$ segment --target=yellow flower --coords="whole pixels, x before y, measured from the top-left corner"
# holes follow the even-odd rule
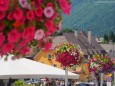
[[[110,73],[106,74],[111,77],[113,75]]]

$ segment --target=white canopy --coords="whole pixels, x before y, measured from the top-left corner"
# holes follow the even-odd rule
[[[55,67],[44,64],[31,60],[24,58],[19,59],[15,60],[11,60],[11,56],[9,56],[8,59],[8,61],[4,61],[4,59],[0,57],[1,58],[0,61],[0,79],[10,79],[8,78],[17,79],[32,78],[46,78],[44,77],[51,78],[65,78],[65,71],[61,69],[55,68]],[[68,78],[71,79],[78,79],[79,77],[79,75],[69,72],[68,73]]]

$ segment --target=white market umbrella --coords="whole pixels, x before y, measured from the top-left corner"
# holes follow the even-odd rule
[[[46,78],[44,77],[51,78],[64,78],[64,79],[66,78],[65,74],[65,70],[59,69],[60,68],[55,68],[55,67],[44,64],[31,60],[24,58],[17,59],[15,60],[11,60],[11,55],[9,56],[7,61],[4,61],[4,57],[2,58],[1,56],[0,59],[1,57],[0,62],[0,79],[10,79],[8,78],[17,79],[32,78]],[[68,78],[71,79],[78,79],[79,77],[79,75],[77,74],[73,74],[75,73],[68,72]]]

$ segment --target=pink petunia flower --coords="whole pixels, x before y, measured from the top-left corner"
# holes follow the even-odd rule
[[[0,31],[2,31],[5,27],[3,23],[1,21],[0,23]]]
[[[28,20],[32,21],[34,18],[34,13],[31,9],[30,11],[27,11],[26,16]]]
[[[11,43],[6,43],[8,44],[4,44],[3,47],[2,51],[2,55],[4,55],[10,52],[14,47],[15,46]]]
[[[36,31],[35,34],[35,39],[37,40],[41,40],[44,36],[44,31],[41,29],[40,29]]]
[[[18,7],[17,7],[13,15],[15,20],[21,20],[23,17],[23,11]]]
[[[46,7],[44,10],[44,14],[47,18],[51,18],[54,14],[54,11],[52,7]]]
[[[1,33],[0,34],[0,46],[4,43],[5,39],[4,35]]]
[[[0,20],[2,20],[5,16],[5,12],[1,12],[0,10]]]
[[[37,7],[35,10],[35,13],[37,17],[42,17],[43,9],[41,7]]]
[[[29,3],[26,7],[27,9],[31,9],[31,5]]]
[[[28,4],[27,0],[18,0],[19,4],[24,8],[26,8],[26,7]]]
[[[20,38],[20,33],[16,30],[18,29],[13,29],[12,31],[8,33],[8,41],[12,43],[17,42],[18,42],[18,41]]]
[[[66,15],[70,14],[70,4],[66,1],[68,0],[58,0],[61,8],[63,10],[64,14],[68,14]]]

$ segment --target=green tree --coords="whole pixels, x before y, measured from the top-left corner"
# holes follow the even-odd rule
[[[115,35],[114,33],[113,41],[115,44]]]
[[[111,39],[113,42],[114,38],[114,32],[112,31],[110,31],[108,36],[110,41]]]
[[[18,80],[19,81],[15,81],[13,85],[14,86],[25,86],[24,81]]]
[[[62,33],[57,31],[55,33],[50,36],[58,36],[62,35]]]
[[[65,28],[67,29],[63,29],[61,30],[62,34],[64,32],[73,32],[71,28]]]
[[[109,42],[109,38],[107,34],[104,34],[104,43],[108,43]]]

